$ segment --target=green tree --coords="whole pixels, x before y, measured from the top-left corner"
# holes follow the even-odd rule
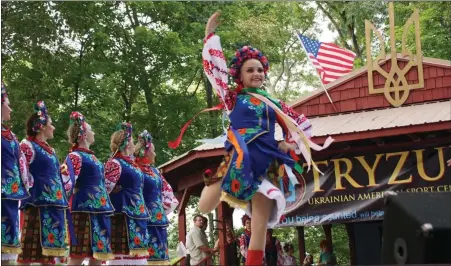
[[[420,29],[422,50],[423,56],[451,60],[451,52],[448,45],[451,41],[451,2],[444,2],[396,2],[394,5],[395,14],[396,36],[398,48],[398,51],[401,51],[401,43],[404,26],[407,20],[413,13],[416,8],[419,10],[420,18]],[[415,53],[416,49],[415,43],[414,24],[408,30],[406,46]]]
[[[338,33],[338,37],[337,41],[340,46],[352,51],[356,53],[356,59],[354,64],[357,68],[363,66],[365,61],[365,20],[369,20],[378,28],[383,24],[387,15],[387,4],[382,1],[354,2],[348,1],[340,2],[331,1],[327,2],[316,2],[316,4],[323,15],[329,19],[329,29],[334,30]]]

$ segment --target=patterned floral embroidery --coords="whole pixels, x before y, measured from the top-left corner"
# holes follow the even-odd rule
[[[6,164],[4,169],[2,165],[2,171],[5,171],[2,175],[2,180],[1,185],[2,196],[11,197],[16,199],[20,196],[23,196],[27,194],[22,180],[22,173],[24,173],[19,167],[18,162],[20,161],[17,160],[21,155],[17,140],[15,136],[9,129],[9,127],[6,131],[2,125],[2,137],[6,138],[10,146],[11,150],[1,151],[7,153],[12,152],[12,161],[9,160],[5,162],[2,159],[2,164]]]
[[[244,178],[242,170],[236,167],[236,160],[237,154],[235,153],[232,158],[232,164],[227,169],[228,158],[224,158],[225,166],[221,167],[217,170],[226,173],[223,175],[229,175],[222,184],[222,189],[226,192],[235,197],[245,201],[250,200],[257,190],[263,179],[259,177],[256,182],[252,182],[253,178],[252,172],[249,177]]]
[[[264,113],[266,110],[266,105],[258,99],[248,94],[241,94],[238,96],[242,102],[246,105],[248,109],[253,110],[255,113],[256,120],[262,120],[265,114]],[[242,128],[237,130],[239,134],[243,137],[244,141],[246,142],[253,138],[256,134],[262,132],[261,122],[252,127],[253,128]]]
[[[44,190],[38,198],[40,200],[45,200],[48,202],[57,202],[63,200],[64,195],[63,192],[63,187],[61,183],[60,174],[59,170],[60,168],[58,160],[55,154],[48,154],[43,148],[38,145],[36,145],[37,149],[42,153],[47,155],[52,161],[54,165],[55,169],[58,169],[57,173],[50,177],[50,182],[51,186],[44,186]]]
[[[7,217],[2,217],[1,232],[1,240],[2,246],[4,245],[13,246],[20,247],[19,236],[18,234],[12,234],[15,230],[11,229],[12,224],[8,223],[10,219]],[[19,226],[19,222],[18,219],[15,226],[18,228]]]
[[[238,132],[243,138],[246,142],[252,136],[253,136],[257,133],[261,132],[261,130],[262,130],[260,126],[257,126],[253,128],[244,128],[237,130]]]
[[[287,104],[282,101],[280,101],[281,107],[282,107],[282,111],[293,119],[295,120],[295,121],[309,138],[312,136],[312,126],[310,122],[304,114],[299,114],[290,107]]]
[[[157,239],[156,237],[152,237],[151,241],[150,246],[148,249],[149,255],[153,260],[158,259],[163,260],[168,259],[168,250],[167,245]]]
[[[8,178],[4,179],[2,179],[2,194],[4,193],[7,195],[21,195],[19,196],[25,195],[25,191],[21,188],[20,183],[21,181],[20,176],[19,169],[17,165],[13,165],[13,174],[11,171],[7,170],[6,169],[6,173],[5,173]]]
[[[91,194],[93,193],[88,193],[88,195],[89,199],[84,202],[79,204],[76,208],[91,208],[96,209],[104,207],[108,207],[110,206],[106,192],[99,187],[93,187],[94,190],[99,193]]]
[[[78,177],[80,173],[81,169],[82,161],[81,157],[73,153],[69,153],[69,157],[72,163],[74,171],[75,176]]]
[[[167,215],[170,213],[176,208],[179,203],[179,202],[174,195],[173,190],[169,184],[161,174],[160,175],[162,179],[163,186],[162,190],[162,194],[163,206]]]
[[[151,220],[149,221],[153,222],[166,223],[168,222],[165,214],[164,209],[161,203],[161,201],[159,205],[158,202],[152,202],[149,210],[151,213]]]
[[[34,158],[34,153],[33,149],[31,145],[24,141],[20,145],[21,150],[25,156],[26,160],[27,160],[28,164],[31,164]]]
[[[242,175],[242,169],[237,168],[236,166],[236,162],[233,162],[231,166],[230,168],[229,166],[229,174],[231,181],[230,183],[224,183],[223,185],[223,189],[229,191],[234,195],[240,195],[244,189],[246,184],[242,184],[240,180]]]
[[[82,163],[80,156],[76,153],[71,152],[66,158],[65,162],[61,168],[62,168],[62,172],[61,173],[65,191],[66,191],[68,197],[70,197],[73,191],[72,190],[74,184],[72,182],[70,175],[71,175],[67,166],[67,160],[70,160],[74,172],[75,178],[76,181],[77,179],[81,169]]]
[[[242,98],[243,103],[247,103],[248,108],[255,111],[257,117],[259,118],[263,117],[263,113],[265,110],[265,104],[263,103],[258,99],[248,94],[240,94],[238,97]]]
[[[101,227],[98,220],[101,217],[91,217],[91,222],[93,227],[92,246],[93,252],[106,253],[111,252],[111,242],[107,234],[107,229],[105,229],[101,230]]]
[[[106,162],[105,167],[105,185],[109,194],[112,191],[118,181],[120,177],[121,169],[120,163],[115,160],[111,160]]]
[[[149,235],[146,227],[142,227],[138,225],[134,219],[129,219],[128,228],[129,226],[128,234],[129,232],[129,248],[132,249],[139,249],[146,248],[148,247]]]
[[[233,91],[227,90],[226,92],[225,99],[225,103],[228,109],[231,110],[234,108],[236,102],[237,94],[237,93]]]
[[[110,204],[108,198],[107,191],[103,188],[105,188],[104,180],[100,178],[100,182],[97,187],[93,187],[93,188],[96,192],[95,194],[91,193],[88,193],[88,195],[89,199],[84,202],[83,203],[78,205],[78,207],[87,208],[92,208],[96,209],[104,207],[110,207]],[[82,156],[95,163],[98,168],[100,173],[104,173],[103,165],[97,159],[93,154],[80,153],[81,155]],[[78,175],[79,174],[81,169],[78,169],[78,174],[76,171],[76,175]],[[81,167],[81,158],[79,158],[79,164]]]
[[[130,205],[124,206],[124,209],[136,215],[142,215],[146,212],[146,208],[144,204],[144,201],[142,201],[140,196],[139,195],[135,195],[136,200],[137,199],[136,203],[134,200],[129,201],[131,202],[131,207]]]
[[[44,247],[51,247],[62,248],[66,246],[65,239],[66,241],[66,230],[65,225],[60,225],[61,221],[55,220],[50,215],[47,209],[44,208],[40,210],[44,213],[43,214],[42,233],[42,241]]]

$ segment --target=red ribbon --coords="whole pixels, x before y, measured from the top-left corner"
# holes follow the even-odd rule
[[[224,104],[222,103],[220,103],[220,104],[211,108],[208,108],[203,110],[199,112],[182,127],[181,132],[177,139],[173,141],[169,141],[168,144],[169,148],[174,149],[176,149],[180,144],[184,134],[188,127],[197,116],[204,112],[212,111],[217,110],[221,110],[224,108]]]

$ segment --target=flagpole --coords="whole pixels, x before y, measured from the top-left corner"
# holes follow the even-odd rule
[[[321,85],[327,96],[335,111],[336,112],[338,113],[338,111],[331,98],[329,94],[322,81],[318,71],[317,72],[316,68],[311,60],[305,47],[301,39],[300,38],[300,34],[297,30],[297,37],[300,42],[303,49],[305,53],[308,60],[318,74],[318,77]]]

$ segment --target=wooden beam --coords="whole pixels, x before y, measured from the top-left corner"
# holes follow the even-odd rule
[[[208,157],[223,156],[224,156],[226,152],[224,148],[220,148],[216,149],[199,151],[193,151],[180,159],[160,167],[162,173],[166,174],[167,173],[173,170],[194,160]]]
[[[178,217],[178,227],[179,231],[178,233],[179,237],[179,241],[181,241],[186,247],[186,235],[187,231],[186,226],[186,214],[185,210],[190,197],[190,193],[188,189],[185,189],[183,193],[184,194],[178,194],[179,198]],[[180,266],[185,266],[186,262],[185,260],[184,260],[180,262]]]
[[[420,142],[422,140],[421,137],[414,133],[410,134],[407,134],[408,137],[415,142]]]
[[[185,189],[183,192],[183,194],[180,200],[179,199],[178,213],[185,213],[185,209],[189,200],[190,194],[189,189]]]
[[[298,230],[297,231],[298,244],[299,248],[299,257],[300,261],[299,265],[303,265],[304,259],[305,261],[306,253],[305,240],[304,227],[300,226],[295,228]],[[297,263],[296,265],[298,265]]]
[[[349,244],[349,248],[350,264],[352,265],[356,265],[356,256],[355,237],[354,228],[352,223],[346,223],[345,226],[347,232]]]
[[[401,135],[424,132],[428,132],[445,130],[449,130],[451,127],[451,121],[446,121],[444,122],[440,122],[428,124],[413,125],[402,127],[389,128],[385,129],[367,131],[359,132],[347,133],[336,135],[332,135],[336,142],[341,142],[358,140],[392,136]],[[324,143],[328,136],[322,136],[318,137],[312,137],[312,141],[316,143]]]
[[[178,216],[178,227],[179,231],[178,233],[179,237],[179,241],[181,241],[186,247],[186,214],[184,210],[181,214],[179,211]],[[185,266],[186,264],[186,260],[184,260],[180,262],[180,264],[181,266]]]
[[[219,163],[213,167],[206,167],[210,165],[208,165],[207,164],[205,168],[201,168],[197,170],[197,171],[190,175],[182,177],[179,181],[178,184],[177,189],[180,190],[178,191],[187,189],[203,183],[203,174],[206,169],[210,168],[214,174],[219,166]]]
[[[333,252],[333,248],[332,231],[332,226],[331,224],[327,224],[322,226],[326,237],[326,239],[328,243],[328,248],[330,252]]]
[[[217,208],[218,212],[218,217],[219,223],[218,221],[217,225],[219,236],[219,255],[220,265],[228,265],[228,256],[226,247],[227,243],[226,232],[226,222],[227,214],[228,210],[227,209],[228,207],[225,202],[221,202],[218,206]]]
[[[372,138],[371,141],[372,141],[379,147],[383,147],[385,144],[384,140],[381,138]]]
[[[352,147],[348,149],[333,149],[333,147],[327,149],[323,151],[317,152],[314,153],[314,158],[322,158],[334,155],[338,155],[342,153],[344,154],[353,152],[351,153],[365,152],[365,153],[373,151],[381,150],[380,146],[374,145],[368,145],[364,146],[360,146]],[[428,145],[448,145],[451,141],[449,136],[445,137],[428,139],[423,140],[421,144]],[[390,148],[397,149],[409,148],[416,144],[415,142],[411,141],[405,141],[407,142],[402,142],[390,144]]]

